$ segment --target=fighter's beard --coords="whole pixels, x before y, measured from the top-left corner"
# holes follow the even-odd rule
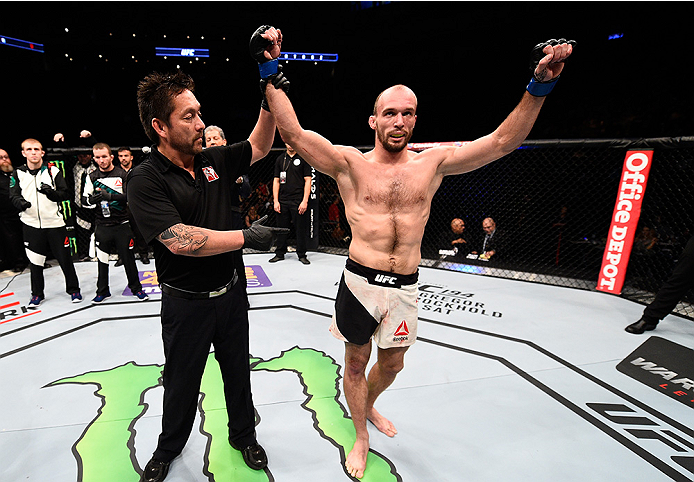
[[[393,145],[389,143],[390,137],[382,133],[377,131],[378,133],[378,139],[381,144],[386,151],[393,153],[397,153],[401,151],[406,148],[412,135],[412,132],[407,133],[405,137],[405,143],[401,145]]]

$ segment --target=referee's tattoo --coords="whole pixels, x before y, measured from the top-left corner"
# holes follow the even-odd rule
[[[201,231],[201,229],[194,226],[189,226],[182,224],[177,224],[167,229],[160,234],[158,238],[166,247],[174,252],[185,255],[192,255],[206,244],[208,236]]]

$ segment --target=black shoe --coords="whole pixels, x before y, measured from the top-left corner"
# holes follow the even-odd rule
[[[142,255],[141,260],[142,263],[145,264],[150,264],[150,262],[148,257],[145,253],[145,255]]]
[[[257,442],[244,448],[240,448],[234,443],[230,442],[230,445],[237,450],[241,451],[245,463],[251,468],[255,470],[261,470],[267,467],[268,463],[267,455],[262,447]]]
[[[273,263],[282,260],[284,260],[284,255],[277,255],[277,253],[274,257],[269,260],[270,263]]]
[[[145,467],[144,471],[140,479],[140,482],[159,482],[163,481],[168,473],[170,462],[161,462],[156,459],[152,457]]]
[[[119,257],[116,262],[114,266],[116,267],[123,266],[124,263],[122,259]]]
[[[626,331],[633,334],[641,334],[646,331],[650,331],[655,329],[659,321],[652,322],[646,321],[643,317],[636,322],[626,327],[625,330]]]
[[[299,261],[305,265],[309,265],[310,263],[310,262],[306,256],[302,257],[299,257]]]

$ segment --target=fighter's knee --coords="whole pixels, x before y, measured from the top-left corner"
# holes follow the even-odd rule
[[[345,367],[347,375],[356,376],[365,374],[366,367],[369,359],[364,360],[363,358],[359,357],[354,357],[346,360],[346,367]]]
[[[396,360],[379,361],[379,364],[381,371],[389,375],[394,376],[404,369],[404,359],[394,359]]]
[[[365,345],[355,345],[347,342],[345,353],[345,370],[348,375],[363,375],[365,371],[371,355],[371,344],[369,343]]]

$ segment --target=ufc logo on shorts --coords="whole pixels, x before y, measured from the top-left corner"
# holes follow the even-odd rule
[[[375,282],[385,284],[396,285],[395,281],[397,280],[397,277],[384,275],[380,274],[377,274],[374,279]]]

